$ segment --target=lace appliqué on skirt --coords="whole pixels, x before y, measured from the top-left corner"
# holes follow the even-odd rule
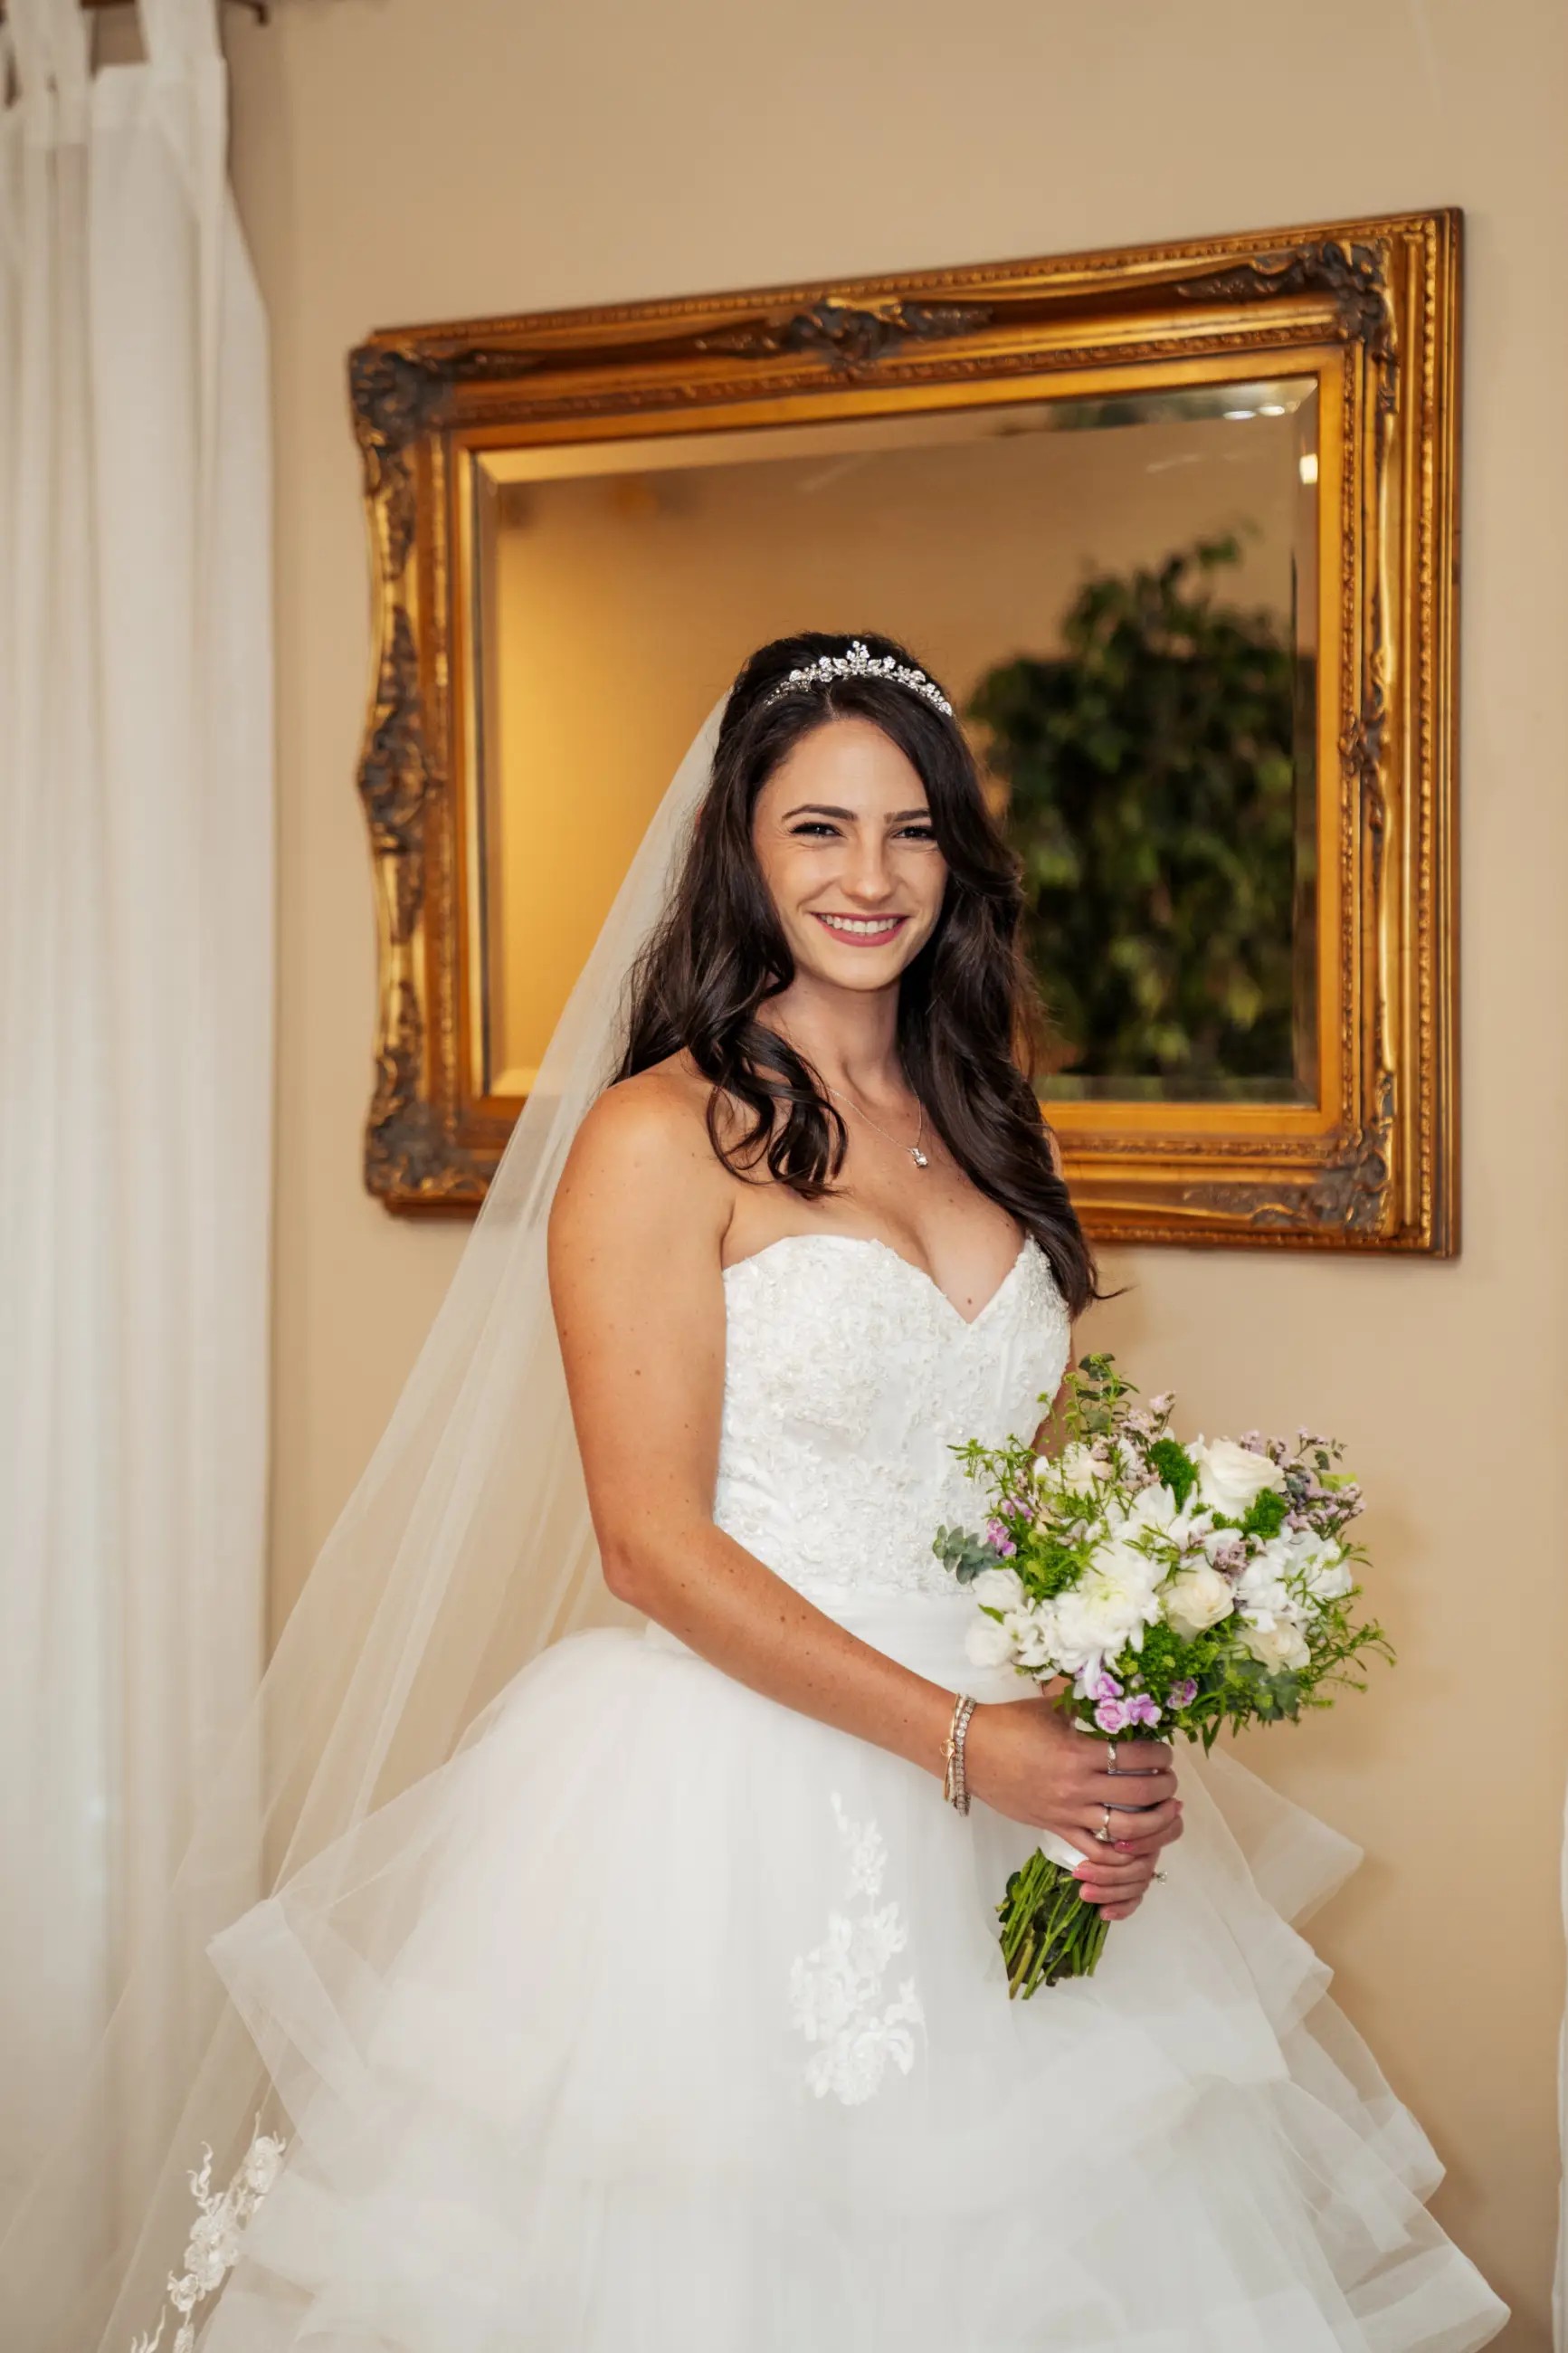
[[[908,1943],[908,1929],[895,1903],[877,1905],[886,1868],[886,1847],[875,1822],[857,1823],[849,1820],[837,1791],[831,1803],[849,1862],[847,1897],[868,1899],[857,1915],[831,1913],[826,1942],[792,1964],[789,1994],[791,2021],[816,2048],[805,2065],[806,2084],[818,2098],[831,2093],[846,2105],[860,2105],[878,2093],[889,2063],[907,2076],[917,2055],[913,2030],[924,2021],[913,1978],[904,1979],[893,2002],[882,2005],[883,1982],[889,1960]]]
[[[188,2177],[199,2212],[184,2253],[184,2272],[168,2279],[168,2300],[153,2336],[138,2336],[130,2353],[158,2353],[171,2305],[181,2319],[168,2353],[192,2353],[195,2341],[195,2307],[220,2289],[242,2252],[244,2229],[278,2177],[286,2144],[279,2138],[257,2130],[233,2179],[221,2193],[211,2188],[213,2151],[205,2147],[202,2167]]]

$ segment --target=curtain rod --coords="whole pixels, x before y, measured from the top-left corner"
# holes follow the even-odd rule
[[[237,4],[247,8],[259,24],[265,25],[270,21],[271,0],[237,0]],[[131,0],[79,0],[81,5],[92,10],[124,5],[131,5]]]
[[[246,7],[255,17],[258,24],[265,25],[270,21],[272,0],[236,0],[236,4]],[[131,4],[131,0],[79,0],[79,5],[90,11]],[[0,22],[5,21],[5,10],[4,5],[0,5]]]

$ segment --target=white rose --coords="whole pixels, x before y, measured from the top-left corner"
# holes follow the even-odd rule
[[[1231,1517],[1242,1518],[1256,1497],[1268,1489],[1283,1489],[1283,1474],[1269,1459],[1225,1438],[1208,1443],[1201,1438],[1187,1450],[1198,1471],[1198,1494],[1201,1504]]]
[[[1024,1600],[1024,1588],[1016,1571],[1003,1567],[989,1567],[980,1571],[970,1583],[970,1590],[977,1602],[986,1607],[1005,1611],[1017,1609]]]
[[[989,1668],[1005,1664],[1012,1659],[1014,1651],[1013,1638],[1005,1625],[993,1619],[982,1616],[972,1624],[967,1632],[965,1648],[970,1663],[979,1667]]]
[[[1244,1636],[1245,1645],[1254,1659],[1273,1671],[1300,1670],[1310,1663],[1310,1649],[1299,1628],[1290,1623],[1282,1621],[1269,1627],[1250,1627]]]
[[[1200,1565],[1181,1572],[1163,1587],[1162,1594],[1165,1619],[1178,1632],[1190,1638],[1208,1630],[1232,1612],[1235,1598],[1229,1579],[1208,1565]]]

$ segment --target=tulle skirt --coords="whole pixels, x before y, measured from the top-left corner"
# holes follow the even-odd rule
[[[1423,2209],[1440,2171],[1428,2145],[1326,1992],[1327,1971],[1289,1924],[1352,1867],[1357,1852],[1230,1761],[1180,1758],[1188,1830],[1137,1915],[1115,1926],[1095,1978],[1008,2002],[993,1907],[1033,1837],[980,1805],[961,1820],[919,1769],[750,1693],[655,1630],[581,1634],[546,1653],[509,1687],[457,1757],[226,1931],[213,1949],[292,2116],[290,2147],[203,2343],[212,2353],[1009,2353],[1115,2346],[1122,2353],[1468,2352],[1500,2327],[1506,2312]],[[887,1605],[848,1623],[949,1686],[977,1687],[961,1648],[973,1605],[958,1595]]]

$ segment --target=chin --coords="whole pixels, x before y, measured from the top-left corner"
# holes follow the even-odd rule
[[[796,973],[808,975],[820,985],[858,993],[876,993],[896,984],[920,949],[909,953],[847,951],[837,956],[823,957],[820,952],[809,958],[796,955]]]

